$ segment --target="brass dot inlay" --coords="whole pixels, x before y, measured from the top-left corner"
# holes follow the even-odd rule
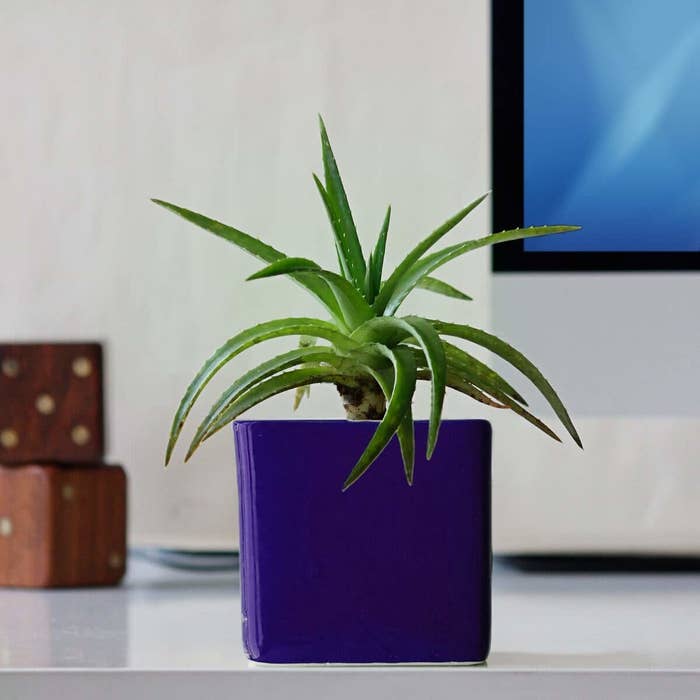
[[[71,437],[74,443],[79,446],[83,446],[87,444],[91,439],[91,435],[89,429],[83,425],[76,425],[71,432]]]
[[[75,375],[81,378],[88,377],[92,372],[92,362],[88,358],[81,356],[82,357],[75,358],[72,364],[72,369]]]
[[[45,393],[39,395],[36,400],[35,404],[37,411],[43,415],[51,415],[55,410],[56,406],[55,401],[51,395]]]
[[[112,552],[109,557],[108,561],[110,568],[117,569],[121,567],[123,563],[122,556],[116,552]]]
[[[12,534],[13,530],[13,524],[11,519],[7,517],[0,517],[0,536],[8,537]]]
[[[19,443],[19,437],[16,431],[12,429],[3,429],[0,433],[0,444],[3,448],[8,449],[12,449],[16,447]]]
[[[69,501],[73,499],[75,492],[73,486],[69,484],[67,484],[62,487],[62,496],[64,500]]]
[[[12,358],[7,358],[2,361],[1,367],[2,372],[6,377],[11,378],[16,378],[19,374],[19,365],[18,361]]]

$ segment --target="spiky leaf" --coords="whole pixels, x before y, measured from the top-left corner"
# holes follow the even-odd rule
[[[435,278],[426,276],[419,280],[416,286],[419,288],[448,297],[466,301],[473,301],[472,297],[469,296],[453,286],[445,282]]]
[[[344,278],[330,271],[324,270],[316,263],[306,258],[287,258],[272,263],[268,266],[248,277],[248,280],[252,280],[304,272],[312,276],[316,276],[327,282],[336,298],[342,314],[345,325],[350,329],[354,329],[374,316],[373,310],[358,291]]]
[[[232,227],[198,213],[159,199],[153,198],[152,202],[176,214],[197,226],[235,245],[265,262],[273,262],[287,257],[285,254],[257,238]],[[313,294],[324,305],[334,318],[342,319],[338,303],[325,282],[303,274],[293,275],[294,280]]]
[[[373,319],[359,328],[352,337],[361,342],[377,342],[386,345],[396,344],[410,336],[414,338],[425,354],[432,375],[431,410],[427,448],[427,459],[431,456],[436,445],[445,393],[445,384],[446,362],[444,350],[438,335],[428,322],[418,317],[412,316],[401,319],[388,317]]]
[[[391,206],[389,206],[375,247],[370,257],[367,269],[366,296],[368,303],[372,304],[379,291],[381,284],[386,245],[387,236],[390,223],[391,211]]]
[[[456,372],[465,376],[468,381],[475,381],[480,386],[487,388],[492,387],[507,394],[526,407],[527,402],[514,387],[496,372],[468,352],[448,342],[442,340],[448,363],[448,369],[451,368]]]
[[[406,480],[409,486],[413,484],[415,464],[415,443],[414,426],[412,410],[410,403],[404,416],[397,430],[397,436],[399,440],[400,447]]]
[[[375,303],[375,310],[383,312],[386,316],[394,314],[404,299],[416,286],[422,279],[441,266],[468,252],[479,248],[504,242],[579,230],[577,226],[546,226],[544,227],[531,227],[523,229],[515,229],[489,235],[482,238],[465,242],[451,246],[423,258],[416,263],[397,279],[392,292],[387,301],[385,306],[379,309]]]
[[[378,314],[383,313],[399,282],[425,253],[469,214],[487,197],[488,193],[475,200],[448,220],[418,244],[411,251],[395,269],[388,279],[384,282],[374,305]]]
[[[203,441],[208,439],[239,416],[256,405],[276,395],[301,386],[324,383],[353,382],[352,378],[339,372],[335,368],[319,366],[292,370],[269,378],[257,384],[236,399],[211,427],[204,437]]]
[[[440,321],[431,321],[438,334],[461,338],[479,345],[493,352],[508,362],[525,375],[538,389],[548,402],[575,442],[582,448],[582,442],[565,407],[554,389],[537,367],[520,352],[499,338],[482,330],[466,325],[447,323]]]
[[[307,386],[298,387],[295,391],[293,403],[293,411],[297,411],[303,399],[310,397],[310,385],[305,385]],[[301,336],[299,339],[299,348],[311,347],[315,345],[318,339],[308,336]]]
[[[272,375],[298,365],[325,363],[335,364],[343,361],[332,348],[324,347],[301,347],[275,357],[264,362],[240,376],[236,381],[223,392],[199,426],[191,442],[187,455],[189,456],[198,448],[205,436],[239,396],[256,384]]]
[[[510,398],[505,394],[496,390],[488,392],[499,402],[499,407],[507,407],[556,441],[561,442],[557,434],[542,421]],[[450,374],[448,376],[448,382],[450,387],[474,397],[471,391],[474,387],[474,385],[463,380],[459,376]]]
[[[319,114],[319,120],[325,180],[325,191],[330,204],[324,200],[334,229],[339,250],[343,258],[351,280],[357,290],[362,292],[365,275],[365,262],[360,243],[346,194],[323,120]]]
[[[248,329],[231,338],[214,353],[204,364],[187,389],[174,416],[166,453],[166,464],[170,461],[173,449],[192,406],[210,380],[223,366],[240,353],[257,344],[273,338],[292,335],[305,335],[323,338],[340,347],[351,349],[357,345],[341,332],[331,323],[309,318],[286,318],[263,323]]]
[[[396,361],[394,382],[391,395],[387,407],[385,415],[363,453],[348,476],[342,490],[346,490],[362,476],[387,445],[398,429],[410,405],[415,390],[416,378],[416,370],[412,355],[409,351],[403,348],[397,348],[391,351]]]
[[[407,484],[412,486],[415,462],[415,441],[412,410],[409,405],[397,431]],[[392,351],[384,346],[375,345],[374,348],[389,358],[392,362],[392,370],[388,372],[382,368],[378,368],[375,362],[363,360],[365,366],[380,386],[387,400],[391,397],[396,369],[396,357]]]
[[[447,386],[460,392],[487,406],[500,409],[505,409],[509,407],[499,403],[472,384],[460,378],[459,375],[453,373],[448,370],[447,377]],[[431,381],[431,374],[429,370],[425,369],[418,369],[417,376],[419,380],[427,381]]]

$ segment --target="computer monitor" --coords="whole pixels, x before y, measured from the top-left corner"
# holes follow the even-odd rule
[[[700,411],[700,129],[700,1],[689,0],[492,0],[492,97],[493,230],[541,224],[578,224],[582,232],[503,244],[494,249],[493,323],[495,330],[512,339],[545,368],[575,414],[664,415],[698,415]]]

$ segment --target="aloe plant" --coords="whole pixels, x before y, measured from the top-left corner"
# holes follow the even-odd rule
[[[348,420],[379,420],[371,440],[346,478],[344,490],[361,477],[396,434],[400,445],[406,480],[412,484],[414,468],[413,394],[418,381],[431,382],[431,400],[427,452],[428,460],[436,447],[446,388],[453,389],[491,407],[511,410],[558,442],[558,434],[528,410],[526,401],[506,380],[467,351],[446,339],[458,338],[494,352],[524,374],[544,396],[576,444],[583,445],[562,401],[540,371],[516,349],[485,331],[470,326],[412,316],[396,315],[404,299],[417,288],[459,299],[471,300],[465,293],[432,276],[439,267],[472,250],[507,241],[577,230],[577,226],[546,226],[513,229],[435,249],[442,239],[485,199],[486,194],[467,205],[415,246],[385,279],[382,271],[392,208],[388,207],[374,249],[365,258],[339,171],[322,118],[320,124],[324,178],[313,177],[330,221],[340,271],[326,270],[311,259],[288,256],[257,238],[210,218],[159,199],[154,202],[262,260],[266,265],[247,279],[253,281],[285,274],[314,295],[323,307],[329,319],[291,317],[263,322],[231,337],[204,364],[187,389],[175,414],[166,451],[167,465],[191,408],[213,376],[227,363],[246,350],[264,341],[285,336],[299,336],[299,346],[268,360],[242,375],[221,395],[197,429],[187,452],[186,460],[212,435],[254,406],[279,393],[294,389],[296,407],[313,384],[333,384],[338,389]]]

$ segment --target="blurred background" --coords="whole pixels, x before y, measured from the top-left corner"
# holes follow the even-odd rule
[[[222,431],[185,466],[180,450],[168,471],[163,469],[164,448],[173,412],[188,382],[211,352],[236,332],[266,318],[319,313],[312,299],[284,279],[244,283],[260,263],[151,204],[150,196],[169,200],[240,228],[293,255],[310,255],[329,266],[335,264],[329,228],[310,173],[320,169],[317,112],[326,120],[363,242],[374,241],[388,203],[394,206],[387,259],[389,266],[446,218],[490,188],[490,49],[488,0],[385,1],[157,0],[112,3],[3,0],[0,6],[0,199],[3,211],[0,289],[0,338],[7,340],[100,339],[106,346],[108,451],[130,472],[130,539],[135,545],[206,549],[238,547],[235,477],[231,431]],[[700,538],[699,499],[700,412],[600,415],[572,404],[587,451],[551,442],[511,415],[490,415],[462,397],[448,397],[447,417],[490,417],[495,425],[494,488],[494,547],[499,553],[624,552],[698,554]],[[445,268],[443,277],[476,298],[471,305],[416,293],[406,310],[492,328],[493,279],[489,251],[478,251]],[[334,389],[314,386],[298,417],[341,417],[342,410]],[[585,386],[593,366],[582,351],[570,367],[560,364],[547,373],[553,384]],[[201,417],[228,379],[258,363],[255,349],[241,356],[209,389],[194,419]],[[457,241],[490,231],[489,203],[473,213],[454,236]],[[502,334],[528,354],[528,306]],[[251,416],[283,418],[292,416],[290,394],[260,405]],[[540,332],[554,352],[562,340],[555,320]],[[597,297],[579,322],[595,328]],[[426,417],[424,395],[418,396],[415,415]]]

